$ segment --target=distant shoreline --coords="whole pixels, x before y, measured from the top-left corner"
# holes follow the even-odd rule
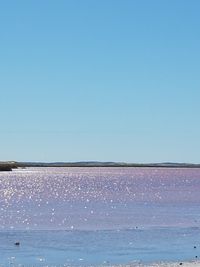
[[[8,162],[0,162],[0,171],[10,171],[14,168],[39,167],[121,167],[121,168],[125,167],[129,167],[154,168],[200,168],[200,164],[182,163],[133,163],[113,162],[98,162],[94,161],[84,162],[19,162],[12,161]]]
[[[16,163],[11,161],[12,162],[0,162],[0,170],[1,172],[12,171],[12,169],[16,169],[18,167]]]
[[[103,162],[91,161],[88,161],[84,162],[49,162],[51,163],[45,162],[16,162],[17,167],[150,167],[169,168],[200,168],[200,164],[182,163],[134,163],[114,162]]]

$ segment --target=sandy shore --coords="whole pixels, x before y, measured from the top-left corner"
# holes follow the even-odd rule
[[[181,261],[179,262],[160,262],[149,264],[136,263],[121,265],[110,265],[106,267],[182,267],[180,266],[189,267],[200,267],[200,261],[193,261],[187,262]]]
[[[166,263],[168,262],[163,262],[148,264],[147,265],[143,264],[136,263],[128,265],[124,265],[110,266],[111,267],[178,267],[182,266],[187,267],[200,267],[200,261],[193,261],[189,262],[172,262]]]

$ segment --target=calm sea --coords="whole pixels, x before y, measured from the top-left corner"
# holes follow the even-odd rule
[[[200,169],[138,168],[28,168],[6,173],[0,173],[0,266],[65,266],[80,266],[122,264],[134,262],[144,262],[190,260],[200,257]],[[13,243],[20,241],[20,247]]]

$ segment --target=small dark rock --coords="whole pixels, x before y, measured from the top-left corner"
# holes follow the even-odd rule
[[[194,246],[194,249],[196,249],[196,246]]]
[[[183,265],[182,261],[180,264],[179,262],[179,265]]]
[[[20,245],[20,242],[15,242],[15,245],[18,246]]]
[[[198,258],[198,256],[195,256],[195,258]]]

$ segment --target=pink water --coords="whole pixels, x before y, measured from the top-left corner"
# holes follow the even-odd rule
[[[134,261],[149,262],[161,260],[191,260],[200,255],[199,247],[200,233],[200,169],[139,168],[28,168],[0,174],[0,266],[6,266],[20,264],[39,266],[72,266],[76,265],[86,266],[90,265],[128,263]],[[21,243],[20,248],[13,245],[18,239]]]

